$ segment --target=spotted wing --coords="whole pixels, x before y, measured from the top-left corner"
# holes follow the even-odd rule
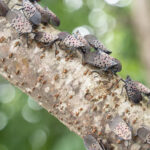
[[[23,0],[23,8],[25,9],[23,9],[25,16],[29,19],[35,15],[36,11],[37,11],[35,6],[28,0]]]
[[[30,23],[22,13],[18,10],[12,10],[14,11],[10,11],[8,12],[6,17],[9,22],[10,22],[12,27],[17,30],[18,33],[23,34],[27,33],[31,33],[32,29],[32,27]]]
[[[93,47],[94,47],[98,50],[102,51],[108,54],[109,54],[113,53],[105,47],[100,41],[96,40],[94,40],[93,43]]]
[[[71,35],[68,35],[63,41],[63,42],[67,47],[76,48],[84,47],[84,44],[82,43]]]
[[[91,34],[87,35],[86,34],[85,38],[91,46],[97,50],[102,51],[108,54],[113,53],[107,49],[96,37],[97,36],[95,36]]]
[[[120,116],[117,116],[114,118],[113,119],[109,124],[110,129],[118,136],[122,139],[127,140],[131,140],[132,136],[131,130],[130,129],[126,123]]]
[[[118,64],[114,61],[113,61],[112,57],[107,54],[103,52],[100,53],[96,52],[97,55],[95,56],[94,60],[95,66],[99,67],[103,69],[107,69],[112,67],[113,66],[117,65]]]
[[[87,45],[89,48],[90,46],[85,38],[81,35],[79,31],[74,34],[73,35],[74,37],[85,45]]]
[[[42,32],[38,32],[35,37],[35,39],[43,43],[49,43],[53,42],[58,39],[58,35],[55,35],[50,33]]]

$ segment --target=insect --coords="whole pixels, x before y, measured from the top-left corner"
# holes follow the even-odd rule
[[[102,51],[108,54],[111,54],[112,52],[106,48],[105,47],[96,37],[97,36],[95,36],[91,34],[85,36],[84,37],[93,48],[99,51]]]
[[[83,52],[85,48],[86,50],[86,46],[81,42],[75,38],[73,38],[75,37],[66,32],[60,32],[58,35],[59,39],[58,39],[60,42],[59,46],[63,49],[65,50],[66,49],[71,50],[69,51],[74,52],[76,50],[80,50],[80,48]]]
[[[148,127],[142,126],[144,127],[140,127],[137,131],[137,134],[139,138],[143,140],[145,142],[149,144],[150,144],[150,129]]]
[[[91,135],[88,135],[84,136],[83,140],[84,138],[84,144],[86,148],[86,150],[106,150],[102,142],[99,144],[99,142]]]
[[[23,14],[24,13],[22,13],[18,10],[9,10],[6,16],[6,18],[10,23],[13,28],[18,32],[19,36],[24,35],[27,37],[27,44],[28,42],[28,33],[29,35],[32,31],[32,25],[30,23]]]
[[[86,46],[89,48],[91,48],[91,47],[87,41],[81,34],[78,30],[77,32],[73,34],[74,37],[81,42]]]
[[[139,90],[139,86],[140,87],[138,83],[133,81],[130,77],[131,76],[127,76],[126,79],[127,80],[120,79],[126,84],[122,87],[124,88],[125,87],[129,100],[133,101],[134,103],[138,103],[143,100],[142,99],[141,91]]]
[[[32,3],[28,0],[22,0],[22,4],[16,4],[12,7],[12,9],[15,5],[22,6],[24,7],[19,10],[23,10],[23,12],[24,14],[31,23],[36,26],[40,24],[41,22],[41,14]]]
[[[86,64],[89,64],[98,68],[103,71],[108,72],[106,71],[110,71],[114,74],[115,74],[120,71],[121,71],[121,63],[119,62],[120,61],[107,54],[102,51],[93,51],[95,52],[87,51],[80,51],[80,52],[82,55],[82,62]]]
[[[40,32],[36,32],[35,35],[35,37],[34,37],[36,41],[38,41],[42,43],[46,46],[50,46],[54,44],[56,40],[57,42],[58,38],[58,35],[50,34],[52,33]]]
[[[54,12],[53,12],[47,7],[44,8],[39,4],[35,1],[33,3],[36,8],[41,14],[41,22],[44,24],[48,24],[49,22],[53,25],[55,26],[59,26],[60,25],[60,21],[58,17],[56,16]]]
[[[127,141],[132,139],[132,134],[131,130],[126,123],[121,117],[117,115],[117,116],[112,119],[113,120],[109,122],[109,126],[112,132],[113,131],[119,138]]]
[[[0,0],[0,16],[6,16],[6,15],[9,10],[9,8],[7,4],[2,0]]]

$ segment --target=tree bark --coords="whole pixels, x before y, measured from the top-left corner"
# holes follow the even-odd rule
[[[15,86],[19,88],[24,92],[32,97],[40,105],[57,118],[70,129],[82,137],[87,134],[93,134],[99,142],[100,138],[108,149],[123,150],[129,149],[134,150],[145,150],[149,146],[143,143],[139,138],[135,138],[136,131],[142,124],[150,126],[150,121],[149,117],[150,111],[143,102],[138,105],[132,104],[128,99],[125,90],[122,95],[120,95],[123,84],[121,82],[110,90],[109,89],[113,84],[117,83],[120,77],[109,74],[101,74],[91,73],[94,69],[87,65],[82,65],[81,60],[77,54],[75,57],[66,57],[66,52],[58,48],[56,58],[55,55],[55,47],[51,48],[40,48],[40,45],[30,38],[30,44],[28,49],[27,47],[26,40],[23,36],[19,39],[15,30],[11,28],[9,24],[4,17],[0,17],[0,74]],[[126,146],[126,141],[118,141],[118,137],[110,130],[108,123],[111,119],[118,114],[128,123],[133,127],[133,137],[128,148]],[[55,34],[60,32],[49,25],[45,27],[41,26],[37,30],[49,32]]]

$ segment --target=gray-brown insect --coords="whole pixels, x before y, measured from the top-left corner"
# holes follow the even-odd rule
[[[2,0],[0,0],[0,16],[4,16],[4,18],[9,10],[9,8],[7,4]]]
[[[113,131],[120,139],[124,140],[128,140],[127,141],[132,139],[132,134],[131,130],[126,123],[121,117],[117,115],[117,116],[112,119],[113,120],[109,122],[109,126],[112,132]]]
[[[32,27],[30,23],[23,14],[24,13],[22,13],[18,10],[12,10],[11,12],[11,10],[7,13],[6,17],[7,19],[10,23],[12,27],[16,29],[16,31],[20,34],[27,34],[32,32]]]
[[[86,46],[81,42],[68,33],[66,32],[60,32],[58,35],[59,39],[58,39],[60,42],[60,44],[59,44],[62,49],[67,50],[75,51],[76,50],[80,50],[80,49],[84,51],[85,48],[86,50]]]
[[[129,100],[133,101],[135,103],[140,103],[138,102],[142,101],[142,97],[141,93],[137,87],[137,84],[129,77],[131,76],[127,76],[126,80],[120,79],[126,84],[122,87],[125,87]]]
[[[41,14],[41,22],[44,24],[48,24],[49,22],[53,25],[55,26],[59,26],[60,24],[60,20],[56,15],[55,13],[51,11],[48,7],[43,8],[42,6],[35,1],[33,2],[35,3],[33,3],[36,8]]]
[[[36,41],[40,42],[47,46],[52,46],[58,39],[58,35],[55,35],[51,33],[41,32],[36,32],[35,35],[35,37],[34,37]]]
[[[84,37],[93,48],[99,51],[102,51],[108,54],[109,54],[113,53],[104,46],[97,38],[95,38],[97,37],[91,34],[85,36]]]
[[[107,54],[102,51],[93,51],[95,52],[88,51],[84,52],[86,51],[80,51],[82,55],[83,63],[88,64],[89,64],[98,68],[103,71],[108,72],[106,71],[110,71],[114,74],[115,74],[120,71],[121,71],[121,67],[120,67],[121,65],[119,61],[111,56]]]
[[[147,143],[150,144],[150,129],[148,127],[142,126],[144,127],[140,127],[137,131],[137,134],[138,136],[142,141]]]
[[[19,36],[23,35],[27,37],[27,45],[28,43],[28,34],[32,32],[32,25],[30,23],[23,14],[24,13],[22,13],[18,10],[12,10],[8,11],[8,12],[6,16],[6,19],[10,22],[11,26],[18,32]]]
[[[83,138],[84,140],[84,144],[86,148],[86,150],[106,150],[102,142],[99,144],[97,140],[91,135],[87,135]]]
[[[32,29],[32,27],[30,23],[22,13],[18,10],[12,10],[12,11],[10,10],[7,14],[6,16],[7,20],[11,23],[12,27],[14,27],[20,35],[21,34],[31,33]]]
[[[81,42],[86,46],[89,48],[91,48],[91,47],[85,38],[81,35],[79,31],[78,31],[72,35],[74,36],[74,37]]]
[[[26,17],[32,24],[36,26],[40,24],[41,22],[41,14],[32,3],[28,0],[22,0],[22,4],[15,4],[12,8],[16,5],[21,6],[23,7],[19,10],[23,10],[23,12]]]

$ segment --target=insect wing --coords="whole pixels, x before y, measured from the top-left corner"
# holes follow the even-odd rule
[[[90,46],[85,38],[81,35],[79,31],[78,31],[74,34],[73,35],[74,37],[85,45],[87,45],[89,48]]]
[[[105,46],[96,38],[97,37],[91,34],[87,35],[86,34],[85,38],[89,43],[89,44],[97,50],[105,52],[107,54],[111,54],[112,52],[105,48]]]
[[[82,43],[71,35],[68,35],[63,41],[63,42],[67,47],[71,47],[75,48],[84,47],[84,44]]]
[[[121,117],[117,116],[114,118],[113,119],[109,124],[110,129],[118,136],[122,139],[127,140],[131,140],[132,136],[131,130],[130,129],[127,125],[126,123]]]
[[[23,5],[24,9],[23,10],[26,17],[30,20],[31,16],[32,18],[36,12],[36,7],[28,0],[23,0]]]
[[[32,29],[32,26],[31,25],[24,15],[18,10],[15,10],[11,11],[11,9],[7,14],[6,19],[7,17],[7,19],[11,24],[12,27],[16,29],[19,33],[23,34],[27,33],[31,33]]]
[[[50,43],[58,39],[58,35],[56,35],[49,33],[41,32],[37,32],[35,38],[37,41],[45,43]]]
[[[118,64],[114,61],[113,61],[112,57],[107,54],[103,52],[99,53],[100,52],[95,52],[96,55],[95,56],[94,61],[96,66],[104,69],[105,70],[107,68],[112,68],[110,67],[114,66]]]

